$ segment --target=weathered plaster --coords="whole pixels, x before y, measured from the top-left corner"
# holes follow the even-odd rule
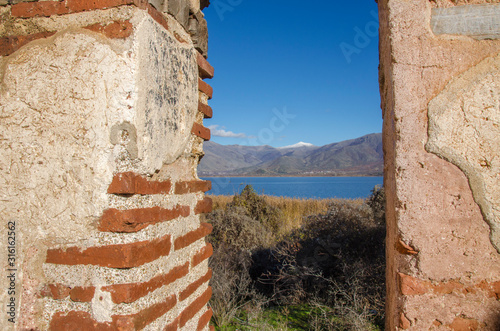
[[[110,284],[125,280],[144,281],[185,261],[203,246],[201,242],[173,255],[172,259],[157,261],[125,273],[92,266],[73,267],[65,273],[63,266],[44,264],[46,248],[56,245],[77,245],[82,247],[150,240],[170,233],[175,236],[199,227],[199,218],[194,216],[165,224],[151,226],[136,234],[124,235],[97,232],[95,223],[105,209],[113,205],[144,207],[143,201],[168,208],[177,203],[194,207],[199,195],[189,194],[168,199],[164,197],[147,197],[128,200],[106,194],[114,172],[130,171],[151,176],[160,173],[165,164],[173,163],[189,150],[193,142],[190,131],[197,113],[198,97],[198,72],[193,44],[180,42],[141,9],[102,11],[129,18],[134,27],[133,35],[126,39],[108,39],[99,34],[75,27],[60,32],[49,38],[31,42],[11,55],[0,58],[0,207],[2,213],[2,239],[8,220],[15,220],[17,225],[18,307],[22,304],[23,328],[47,324],[51,313],[62,308],[95,311],[90,304],[37,298],[42,283],[58,280],[56,275],[62,275],[68,284]],[[162,289],[131,305],[115,305],[94,317],[105,321],[110,312],[138,311],[149,303],[163,301],[168,290]],[[56,30],[67,17],[29,20],[44,22]],[[186,177],[185,171],[195,176],[194,158],[188,155],[190,169],[182,169],[177,176]],[[0,302],[6,302],[8,292],[0,291]],[[91,16],[81,12],[72,16],[81,19]],[[0,328],[7,330],[6,319],[1,319]],[[0,286],[7,289],[6,278],[2,277]]]
[[[490,241],[490,230],[473,195],[468,179],[462,170],[452,163],[428,152],[425,148],[428,138],[429,115],[428,110],[429,103],[441,93],[452,79],[474,67],[488,57],[496,56],[500,50],[499,40],[478,40],[465,36],[436,36],[431,29],[432,7],[451,7],[456,4],[483,3],[490,1],[479,1],[379,0],[381,69],[380,81],[384,116],[384,144],[385,174],[384,179],[387,195],[387,291],[386,330],[400,330],[400,313],[406,314],[410,322],[410,330],[428,330],[439,314],[439,321],[450,322],[462,314],[452,307],[459,306],[464,316],[490,322],[486,330],[497,330],[493,318],[487,316],[487,312],[497,311],[498,305],[484,293],[479,295],[456,293],[441,295],[405,295],[401,293],[397,276],[398,272],[434,283],[446,282],[452,280],[468,286],[482,282],[495,282],[500,280],[500,256]],[[409,255],[399,252],[396,248],[400,240],[414,249],[419,254]],[[479,301],[483,306],[481,310],[476,310]],[[448,328],[443,324],[442,329]]]
[[[426,146],[427,150],[451,162],[457,166],[467,175],[475,200],[479,205],[486,220],[491,228],[491,242],[500,253],[500,54],[494,57],[488,58],[451,81],[445,89],[429,103],[429,139]]]

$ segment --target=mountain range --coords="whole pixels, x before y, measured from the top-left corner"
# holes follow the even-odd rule
[[[331,176],[382,176],[383,168],[382,133],[374,133],[358,138],[321,146],[315,146],[311,144],[301,142],[290,146],[275,148],[267,145],[259,146],[222,145],[209,141],[204,144],[205,155],[202,159],[198,168],[199,176]]]

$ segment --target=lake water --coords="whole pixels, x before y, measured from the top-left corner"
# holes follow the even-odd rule
[[[307,198],[344,198],[351,199],[368,197],[375,185],[383,185],[383,177],[205,177],[201,179],[212,181],[212,190],[207,193],[217,195],[232,195],[240,193],[243,188],[249,184],[253,186],[257,193],[276,196]]]

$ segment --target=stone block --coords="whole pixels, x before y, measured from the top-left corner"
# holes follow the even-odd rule
[[[480,5],[473,5],[459,6],[448,8],[433,8],[432,13],[431,23],[432,31],[437,35],[445,34],[452,35],[462,35],[469,36],[476,39],[496,39],[500,38],[500,4],[482,4]]]
[[[200,11],[195,14],[191,15],[189,19],[189,25],[188,30],[191,36],[194,45],[197,50],[205,57],[207,57],[208,49],[208,28],[207,23],[201,11]]]
[[[180,24],[186,29],[188,29],[189,19],[190,6],[188,0],[168,0],[168,5],[167,10],[169,14],[173,15]]]

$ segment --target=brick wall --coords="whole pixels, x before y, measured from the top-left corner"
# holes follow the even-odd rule
[[[385,185],[387,197],[387,301],[386,318],[387,330],[500,330],[500,260],[498,235],[498,193],[500,166],[494,160],[499,153],[498,111],[500,32],[497,25],[500,6],[494,1],[429,1],[379,0],[380,28],[380,82],[384,123]],[[438,26],[451,33],[443,34],[434,29]],[[447,20],[438,23],[439,15]],[[439,11],[446,8],[457,11]]]
[[[211,138],[202,120],[213,117],[208,102],[214,92],[204,79],[213,77],[214,70],[207,61],[207,28],[201,11],[208,3],[192,0],[103,0],[91,1],[65,0],[61,1],[0,1],[0,78],[1,133],[0,138],[0,181],[5,189],[2,195],[3,223],[14,222],[16,230],[13,293],[1,290],[2,303],[14,302],[13,323],[6,318],[0,320],[2,330],[18,329],[51,330],[207,330],[212,311],[206,306],[211,294],[208,260],[213,249],[204,239],[212,227],[200,220],[200,214],[212,211],[211,201],[203,195],[212,185],[198,178],[196,168],[203,151],[202,142]],[[7,289],[11,280],[2,277],[1,287]]]

